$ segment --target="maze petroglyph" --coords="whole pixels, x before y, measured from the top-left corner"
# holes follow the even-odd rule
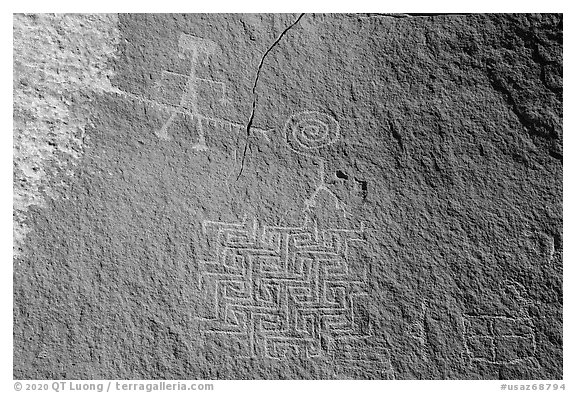
[[[290,356],[303,356],[310,358],[328,355],[330,343],[336,343],[369,335],[365,322],[359,318],[359,312],[367,305],[366,268],[349,259],[349,249],[354,243],[363,242],[364,229],[319,229],[307,219],[302,226],[289,227],[260,225],[256,220],[245,219],[242,223],[229,223],[204,221],[203,228],[214,254],[213,259],[201,263],[200,286],[209,297],[208,315],[201,319],[203,329],[206,333],[235,336],[244,347],[246,357],[263,357],[281,359]]]

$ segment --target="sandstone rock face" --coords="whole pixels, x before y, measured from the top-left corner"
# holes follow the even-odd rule
[[[14,166],[15,248],[14,271],[14,379],[562,379],[562,15],[341,15],[309,14],[147,15],[14,15]]]

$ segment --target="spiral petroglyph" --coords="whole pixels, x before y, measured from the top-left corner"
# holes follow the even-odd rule
[[[332,117],[323,113],[312,111],[308,111],[295,114],[288,120],[285,126],[285,133],[287,142],[290,148],[297,153],[306,155],[315,152],[319,149],[337,142],[340,136],[340,124]]]

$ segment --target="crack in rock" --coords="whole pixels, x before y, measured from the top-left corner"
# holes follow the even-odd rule
[[[241,167],[237,177],[236,181],[239,179],[243,172],[246,155],[249,144],[250,132],[251,127],[254,119],[256,106],[257,102],[257,97],[256,90],[262,67],[263,67],[264,61],[267,56],[272,50],[278,44],[291,28],[298,24],[301,19],[304,15],[304,13],[301,13],[296,20],[287,27],[283,31],[266,51],[263,55],[260,61],[258,66],[257,71],[252,90],[252,95],[253,97],[251,113],[246,127],[246,141],[243,152],[242,156]]]

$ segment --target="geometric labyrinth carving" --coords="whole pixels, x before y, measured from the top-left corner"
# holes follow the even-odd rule
[[[200,320],[205,333],[235,337],[242,347],[246,357],[262,357],[281,359],[294,356],[311,358],[324,356],[339,357],[333,353],[346,346],[347,341],[369,337],[365,319],[360,318],[366,306],[366,267],[353,265],[348,256],[352,242],[363,242],[363,230],[329,229],[321,231],[307,219],[301,227],[290,227],[259,225],[257,221],[244,219],[242,223],[226,223],[207,221],[203,222],[203,228],[213,252],[213,259],[201,263],[200,286],[209,297],[210,315]]]

